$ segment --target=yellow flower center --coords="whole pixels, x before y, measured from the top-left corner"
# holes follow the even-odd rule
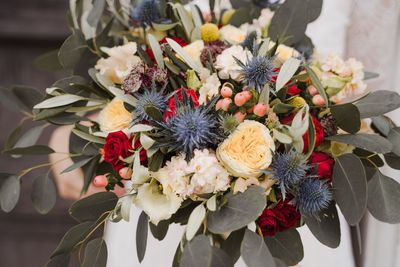
[[[201,37],[203,41],[207,42],[211,42],[216,41],[218,40],[220,36],[218,27],[217,26],[217,25],[211,23],[207,23],[203,25],[202,25],[200,29],[201,33]]]

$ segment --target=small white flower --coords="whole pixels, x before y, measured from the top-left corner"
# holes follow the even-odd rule
[[[246,32],[234,26],[230,25],[226,25],[219,30],[220,35],[220,39],[229,43],[235,45],[242,43],[245,40],[246,36]]]
[[[248,60],[252,58],[251,52],[239,45],[234,45],[229,48],[225,49],[221,54],[217,56],[215,64],[215,68],[219,71],[218,74],[220,78],[225,80],[231,78],[236,81],[240,81],[244,78],[241,76],[241,67],[236,63],[234,56],[245,64]]]
[[[211,74],[213,75],[207,77],[201,88],[199,90],[199,104],[201,105],[205,104],[215,96],[219,94],[219,89],[221,85],[221,83],[216,73]]]

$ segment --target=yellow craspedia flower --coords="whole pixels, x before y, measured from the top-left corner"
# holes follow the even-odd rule
[[[211,42],[216,41],[218,40],[220,36],[218,26],[214,24],[210,23],[205,23],[207,24],[202,25],[200,29],[201,33],[201,37],[203,41],[207,42]]]
[[[306,103],[306,101],[301,97],[298,96],[293,98],[289,101],[289,104],[297,108],[302,108]]]
[[[125,109],[124,105],[122,100],[115,98],[100,112],[98,118],[98,122],[100,126],[101,131],[109,133],[110,132],[119,131],[128,128],[130,123],[133,118],[131,113]]]
[[[244,120],[235,130],[217,149],[217,157],[222,165],[223,165],[232,176],[248,179],[253,178],[257,178],[262,175],[262,171],[269,167],[272,161],[272,154],[275,149],[275,145],[268,128],[264,125],[256,121],[250,120]]]

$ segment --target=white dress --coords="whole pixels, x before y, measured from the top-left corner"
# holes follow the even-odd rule
[[[135,238],[136,232],[136,226],[140,210],[133,208],[131,214],[131,222],[108,223],[105,232],[105,238],[108,248],[108,267],[162,267],[171,266],[174,254],[183,233],[182,227],[175,225],[171,225],[166,238],[160,243],[149,234],[146,254],[143,262],[139,264],[136,254]],[[344,56],[345,50],[346,30],[348,25],[351,7],[349,0],[325,0],[322,16],[309,27],[308,32],[321,55],[334,52]],[[354,267],[354,263],[348,226],[342,218],[342,241],[340,247],[336,249],[331,249],[324,246],[315,239],[306,227],[300,228],[305,250],[305,259],[298,265],[304,267]],[[246,266],[240,258],[235,267],[244,267]],[[205,8],[204,0],[199,1]]]

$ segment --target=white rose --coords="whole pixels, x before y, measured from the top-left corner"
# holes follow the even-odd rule
[[[131,71],[135,66],[141,63],[140,57],[134,55],[137,51],[137,44],[133,42],[130,42],[124,45],[112,47],[112,48],[103,47],[100,49],[110,57],[106,58],[102,58],[98,60],[95,66],[96,69],[99,70],[100,74],[105,76],[113,82],[117,84],[122,84],[125,78]]]
[[[218,74],[220,78],[225,80],[231,78],[237,81],[241,81],[243,78],[241,74],[242,69],[236,62],[234,57],[245,63],[252,58],[251,52],[239,45],[234,45],[229,48],[225,49],[221,54],[217,56],[215,64],[215,68],[218,70]]]
[[[219,89],[221,85],[221,83],[216,73],[213,73],[212,75],[207,78],[206,78],[205,82],[199,90],[199,104],[201,105],[205,104],[215,96],[219,94]]]
[[[272,153],[275,149],[275,145],[273,140],[267,127],[259,122],[250,120],[246,120],[239,125],[236,129],[217,149],[217,157],[229,173],[237,177],[246,178],[256,178],[262,175],[262,171],[269,167],[272,161]]]

